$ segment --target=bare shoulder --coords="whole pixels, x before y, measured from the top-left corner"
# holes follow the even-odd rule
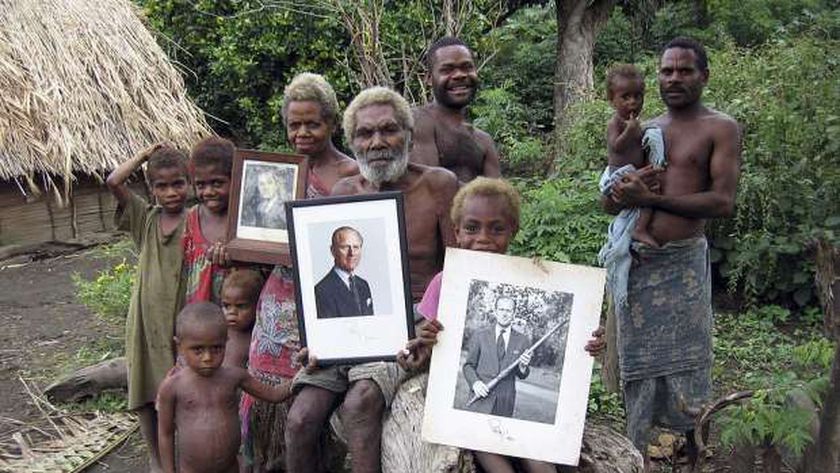
[[[330,193],[331,196],[344,195],[352,195],[360,193],[362,188],[361,181],[362,177],[358,173],[341,179],[335,184]]]
[[[445,168],[428,166],[412,163],[409,164],[415,166],[417,171],[421,172],[421,179],[429,186],[436,190],[443,191],[454,189],[457,190],[458,184],[457,176],[451,171]]]
[[[159,397],[161,398],[170,397],[176,394],[178,387],[179,381],[183,374],[181,370],[177,370],[165,376],[158,389]]]
[[[740,134],[740,125],[734,118],[727,114],[713,109],[709,109],[708,113],[703,119],[708,123],[716,130],[721,132],[730,133],[734,132]]]
[[[474,127],[476,139],[482,146],[485,150],[485,154],[489,150],[495,149],[495,143],[491,135],[485,131],[479,128]]]
[[[414,119],[414,135],[423,134],[430,130],[434,125],[428,105],[416,107],[411,109],[412,115]]]
[[[348,177],[353,176],[359,174],[359,168],[357,162],[353,159],[343,154],[339,162],[338,173],[340,178]]]

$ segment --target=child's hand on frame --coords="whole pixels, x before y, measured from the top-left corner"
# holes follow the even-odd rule
[[[442,324],[436,320],[424,320],[419,326],[417,332],[417,336],[408,342],[405,349],[401,350],[397,355],[397,361],[400,366],[407,371],[414,371],[419,370],[427,366],[430,360],[432,349],[437,340],[437,335],[443,328]]]
[[[231,261],[228,253],[226,245],[224,242],[218,241],[211,246],[207,251],[207,255],[210,260],[212,264],[219,266],[225,267],[229,266]]]
[[[305,347],[300,349],[295,358],[298,364],[303,365],[302,369],[308,374],[312,374],[314,372],[318,369],[318,361],[316,355],[310,355],[307,347]]]

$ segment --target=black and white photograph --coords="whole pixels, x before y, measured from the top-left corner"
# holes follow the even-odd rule
[[[297,166],[280,163],[260,163],[246,162],[244,166],[241,193],[242,202],[239,222],[240,232],[249,227],[257,227],[263,229],[287,230],[284,202],[295,199],[293,194],[296,178]]]
[[[550,424],[554,422],[573,295],[567,292],[553,291],[474,279],[470,285],[461,355],[462,361],[457,383],[454,407],[458,409]]]
[[[240,261],[274,264],[286,264],[290,263],[288,227],[286,220],[285,203],[302,198],[306,186],[307,162],[306,156],[237,149],[234,158],[232,173],[228,223],[228,251],[232,259]]]
[[[422,430],[423,441],[567,465],[578,465],[593,361],[584,349],[592,331],[598,327],[603,300],[605,273],[603,269],[484,252],[447,248],[440,294],[439,319],[445,330],[440,332],[432,355]]]
[[[291,252],[296,275],[299,324],[302,342],[323,363],[336,363],[351,360],[392,360],[413,333],[411,302],[408,287],[408,272],[401,194],[391,193],[366,196],[322,198],[291,203],[288,207]]]

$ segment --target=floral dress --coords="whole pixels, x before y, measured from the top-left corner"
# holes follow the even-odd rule
[[[212,264],[207,254],[213,243],[206,239],[201,231],[199,213],[199,206],[194,206],[188,210],[185,227],[182,239],[183,257],[183,269],[186,288],[185,303],[189,304],[194,302],[207,301],[220,304],[221,289],[227,270],[220,266]]]

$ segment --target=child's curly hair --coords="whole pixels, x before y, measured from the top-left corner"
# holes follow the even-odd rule
[[[244,290],[249,301],[256,302],[258,298],[264,283],[263,277],[257,270],[246,268],[233,268],[224,279],[222,290],[222,295],[228,287],[233,287],[240,288]]]
[[[644,78],[640,70],[634,64],[620,63],[612,66],[608,71],[605,82],[607,95],[607,99],[611,101],[616,78],[620,77],[631,80],[638,80],[642,83],[642,88],[644,91]]]
[[[187,157],[185,153],[171,145],[163,144],[154,148],[149,155],[146,168],[145,174],[147,181],[151,184],[156,177],[156,173],[163,169],[173,168],[177,168],[183,172],[186,177],[187,173]]]
[[[506,209],[500,209],[510,220],[514,227],[515,231],[519,229],[520,217],[521,199],[519,194],[513,186],[504,179],[496,178],[478,177],[467,184],[458,191],[453,199],[451,210],[451,218],[454,224],[458,225],[463,215],[464,204],[467,198],[475,196],[494,197],[499,197],[506,201]]]
[[[212,136],[201,140],[193,146],[190,155],[190,171],[194,172],[196,167],[214,166],[218,172],[229,176],[231,175],[235,146],[231,141],[223,138]]]

